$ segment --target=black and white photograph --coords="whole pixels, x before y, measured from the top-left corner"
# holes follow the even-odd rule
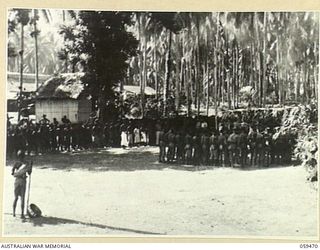
[[[318,148],[319,12],[276,12],[268,11],[246,12],[116,11],[106,10],[26,8],[7,8],[6,43],[6,125],[2,220],[2,237],[184,237],[319,240]]]

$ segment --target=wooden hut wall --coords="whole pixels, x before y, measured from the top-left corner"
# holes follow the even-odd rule
[[[36,103],[35,111],[36,115],[36,120],[38,121],[43,118],[42,117],[45,113],[47,117],[51,122],[55,117],[60,122],[63,116],[65,115],[69,118],[72,123],[78,122],[78,102],[79,101],[70,99],[56,100],[45,99],[43,100],[37,100]]]

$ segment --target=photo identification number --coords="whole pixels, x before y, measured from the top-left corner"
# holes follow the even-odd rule
[[[316,249],[318,248],[318,244],[300,244],[300,248],[307,249],[311,248]]]

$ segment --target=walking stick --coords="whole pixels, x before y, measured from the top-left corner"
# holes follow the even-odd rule
[[[30,193],[31,181],[31,171],[29,175],[28,190],[27,200],[26,209],[26,213],[28,212],[29,202]],[[31,165],[30,167],[32,171],[32,169],[33,161],[31,161],[30,165]]]
[[[29,206],[29,201],[30,193],[31,179],[31,175],[29,176],[28,191],[27,201],[26,208],[30,207]]]

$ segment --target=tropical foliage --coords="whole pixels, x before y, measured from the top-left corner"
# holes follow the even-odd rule
[[[45,73],[86,71],[89,76],[89,68],[99,67],[97,59],[107,56],[112,62],[102,59],[115,70],[113,75],[108,75],[111,69],[106,66],[103,79],[94,79],[95,83],[108,81],[115,85],[131,84],[140,86],[140,112],[145,116],[146,100],[144,92],[145,86],[156,88],[155,100],[158,116],[178,115],[181,110],[187,110],[187,115],[191,115],[194,110],[198,114],[215,114],[222,108],[233,109],[247,105],[260,107],[277,104],[281,106],[291,103],[308,103],[317,101],[317,87],[319,67],[319,14],[315,12],[234,12],[195,13],[185,12],[108,12],[60,11],[59,32],[55,29],[48,29],[44,32],[40,23],[51,23],[54,15],[47,10],[39,10],[38,19],[38,44],[39,72]],[[21,38],[18,11],[13,9],[9,20],[8,69],[12,71],[19,71],[19,50]],[[35,72],[34,40],[30,35],[34,30],[33,25],[28,25],[30,21],[25,24],[24,42],[25,40],[23,72]],[[138,44],[132,47],[124,57],[120,56],[122,63],[117,65],[118,54],[121,46],[125,47],[136,39]],[[128,39],[126,44],[121,44],[121,40],[110,40],[110,34]],[[112,96],[112,87],[105,91],[106,98]],[[91,53],[97,53],[96,60],[87,55]],[[167,108],[174,102],[173,113]],[[120,42],[114,48],[114,42]],[[102,47],[97,50],[96,44]],[[31,11],[28,18],[32,19]],[[111,52],[114,57],[108,57]],[[92,93],[98,92],[92,89]]]

